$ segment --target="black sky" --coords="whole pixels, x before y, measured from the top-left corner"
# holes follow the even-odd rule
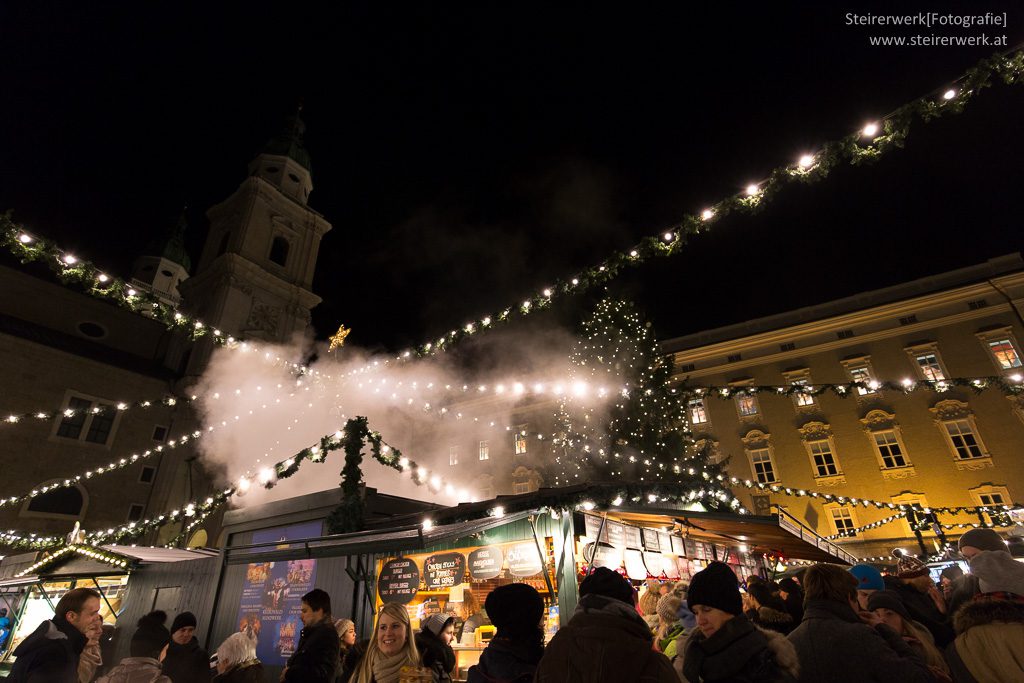
[[[869,34],[1007,35],[1011,46],[1024,40],[1024,12],[1018,3],[919,3],[884,5],[815,3],[675,3],[646,7],[492,3],[203,3],[2,3],[0,16],[0,208],[81,255],[124,273],[155,232],[164,231],[187,202],[194,259],[205,235],[204,209],[226,197],[244,177],[247,163],[302,98],[315,187],[309,203],[335,225],[322,246],[315,289],[325,299],[313,318],[321,336],[344,321],[358,344],[399,349],[498,309],[673,222],[814,148],[947,82],[994,48],[884,48],[868,46]],[[663,338],[727,324],[959,267],[1020,249],[1023,88],[998,86],[978,97],[965,114],[914,128],[906,147],[873,166],[840,170],[818,185],[791,188],[759,216],[728,219],[676,256],[639,269],[614,285],[646,309]],[[1009,28],[871,29],[846,25],[845,13],[925,11],[1008,12]]]

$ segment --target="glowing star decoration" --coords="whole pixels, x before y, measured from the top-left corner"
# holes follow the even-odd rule
[[[328,352],[333,352],[335,349],[343,346],[345,341],[351,330],[342,325],[341,325],[335,335],[329,338],[330,343]]]

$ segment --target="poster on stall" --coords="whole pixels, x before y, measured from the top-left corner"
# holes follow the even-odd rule
[[[283,666],[296,648],[302,628],[300,616],[302,596],[315,588],[316,559],[295,559],[281,561],[251,563],[247,565],[238,614],[239,630],[257,638],[257,658],[265,664]],[[252,544],[279,542],[278,549],[288,549],[288,541],[316,537],[322,534],[322,521],[253,532]]]

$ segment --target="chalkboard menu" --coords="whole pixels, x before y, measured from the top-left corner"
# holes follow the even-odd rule
[[[418,589],[420,576],[418,568],[412,559],[400,557],[388,561],[383,564],[378,579],[378,593],[382,602],[406,604],[414,598]]]
[[[424,560],[424,581],[427,590],[434,590],[448,588],[463,582],[466,566],[466,557],[460,553],[453,552],[433,555]]]
[[[496,578],[501,573],[501,569],[503,562],[503,555],[501,549],[496,546],[486,546],[474,550],[469,556],[469,570],[471,577],[475,580],[479,581]]]
[[[527,577],[539,574],[543,568],[542,561],[536,546],[532,541],[515,545],[507,549],[506,554],[509,571],[514,577]]]
[[[624,526],[625,540],[626,547],[638,550],[643,550],[642,537],[640,528],[631,526]]]
[[[587,537],[598,541],[603,540],[598,538],[599,532],[603,536],[604,534],[601,530],[602,518],[592,515],[584,515],[585,529],[585,533]]]
[[[643,534],[644,548],[649,551],[660,552],[661,548],[660,544],[659,533],[656,529],[643,528]]]

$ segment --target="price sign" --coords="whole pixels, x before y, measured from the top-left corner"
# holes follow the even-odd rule
[[[460,553],[453,552],[433,555],[424,560],[424,581],[427,590],[434,590],[448,588],[463,582],[466,566],[466,558]]]
[[[378,577],[378,593],[382,602],[406,604],[412,600],[417,593],[420,577],[418,568],[412,559],[400,557],[385,562]]]

